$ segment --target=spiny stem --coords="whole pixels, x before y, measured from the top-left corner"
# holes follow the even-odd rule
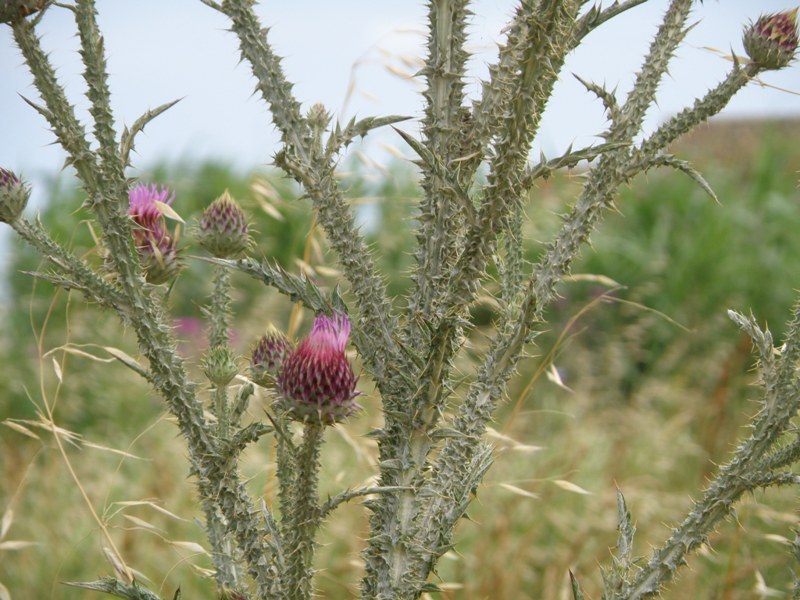
[[[218,265],[214,265],[214,287],[209,308],[206,312],[209,322],[209,344],[212,348],[219,346],[227,346],[229,341],[229,324],[231,316],[230,273],[228,269]]]
[[[214,389],[214,402],[216,409],[216,413],[218,421],[217,427],[218,437],[222,440],[228,440],[230,435],[230,418],[228,406],[227,390],[227,386],[216,386]]]
[[[286,580],[287,598],[291,600],[308,600],[313,595],[313,574],[312,567],[314,552],[314,541],[320,521],[320,511],[318,494],[319,456],[323,438],[324,424],[310,422],[304,425],[304,438],[297,455],[295,480],[291,490],[292,506],[288,515],[291,526],[285,529],[287,536],[286,545],[290,550],[287,557]]]

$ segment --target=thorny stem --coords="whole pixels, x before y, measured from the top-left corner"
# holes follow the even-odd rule
[[[126,322],[129,317],[128,312],[127,301],[122,295],[121,291],[112,283],[97,275],[87,263],[70,253],[51,238],[38,221],[32,223],[23,218],[15,220],[11,225],[19,236],[35,248],[73,282],[75,288],[81,290],[88,300],[115,309]]]
[[[215,386],[213,390],[215,410],[218,421],[217,428],[217,434],[220,440],[228,440],[230,436],[229,409],[228,407],[227,386]]]
[[[161,299],[155,290],[147,291],[133,246],[130,224],[121,209],[127,195],[127,185],[117,169],[100,170],[87,141],[83,127],[79,124],[29,21],[21,19],[12,24],[14,36],[33,75],[35,84],[45,102],[46,108],[38,108],[52,126],[61,145],[67,152],[90,199],[90,206],[99,220],[117,275],[117,283],[123,296],[137,318],[132,320],[142,354],[149,360],[152,383],[166,402],[187,442],[192,472],[197,478],[201,497],[215,499],[247,562],[249,572],[258,585],[259,594],[264,598],[280,597],[270,565],[263,560],[269,553],[263,539],[262,530],[248,494],[235,469],[225,469],[217,461],[216,449],[210,438],[210,429],[203,415],[202,406],[195,395],[195,385],[187,379],[181,360],[174,351],[174,340],[163,313]],[[94,82],[98,90],[105,84]]]
[[[229,332],[231,313],[230,282],[230,270],[218,265],[214,265],[214,287],[209,308],[206,312],[210,327],[209,334],[209,347],[227,346],[229,341]]]
[[[313,594],[313,576],[312,565],[314,553],[314,540],[320,521],[320,511],[318,494],[319,458],[325,425],[310,422],[304,425],[304,438],[297,455],[295,479],[291,491],[292,505],[285,518],[289,519],[290,525],[285,530],[285,542],[288,549],[285,588],[287,592],[287,600],[308,600]]]
[[[432,154],[446,166],[456,157],[464,113],[461,108],[464,95],[464,74],[467,55],[463,47],[466,36],[467,4],[464,0],[435,0],[429,3],[429,38],[428,42],[429,62],[424,71],[428,86],[423,95],[428,99],[423,131],[425,144]],[[454,198],[455,190],[436,173],[425,168],[423,181],[424,199],[420,208],[417,257],[418,271],[415,277],[417,292],[411,296],[413,316],[410,320],[411,326],[419,325],[424,316],[437,312],[433,305],[440,290],[445,268],[451,260],[459,228],[454,220],[463,219]],[[418,345],[423,341],[418,331],[409,340]]]
[[[227,532],[225,516],[210,502],[205,511],[207,528],[216,572],[215,575],[219,589],[241,589],[243,576],[234,552],[233,536]],[[229,332],[231,315],[230,280],[230,271],[219,265],[213,265],[214,275],[213,288],[209,307],[204,313],[209,323],[209,345],[211,349],[229,345]],[[213,385],[214,412],[217,418],[216,436],[219,444],[229,443],[231,436],[232,415],[229,400],[229,389],[227,385]]]
[[[795,368],[800,357],[800,300],[795,306],[774,380],[766,388],[763,401],[763,409],[753,424],[751,436],[738,447],[731,461],[723,467],[684,521],[675,529],[665,544],[654,551],[648,564],[637,572],[634,580],[624,587],[617,599],[637,599],[655,595],[684,562],[684,557],[706,541],[708,535],[720,521],[732,513],[734,505],[744,494],[764,485],[762,461],[788,427],[800,408],[800,376]],[[773,472],[784,465],[775,465],[769,471]]]

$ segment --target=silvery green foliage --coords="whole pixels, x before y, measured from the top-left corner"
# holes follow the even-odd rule
[[[614,201],[619,186],[652,167],[669,166],[688,174],[713,195],[700,173],[665,150],[671,142],[722,110],[737,91],[768,67],[756,61],[734,61],[726,79],[650,134],[641,128],[675,52],[689,28],[692,0],[672,0],[639,70],[632,90],[624,99],[593,82],[580,80],[604,105],[608,121],[603,143],[531,165],[528,158],[544,111],[568,55],[592,30],[646,0],[628,0],[589,8],[582,0],[521,0],[506,29],[498,57],[477,99],[465,94],[467,24],[470,14],[468,0],[428,1],[428,46],[423,70],[425,109],[420,139],[396,130],[417,155],[425,195],[418,208],[414,281],[404,309],[396,311],[336,179],[336,163],[348,145],[378,127],[399,123],[403,116],[373,117],[332,125],[330,114],[319,104],[304,115],[250,0],[201,0],[226,16],[283,141],[274,162],[303,186],[342,268],[353,300],[323,292],[310,281],[267,262],[217,258],[213,292],[208,305],[212,347],[205,361],[213,421],[204,412],[204,393],[187,376],[169,328],[162,287],[148,285],[133,243],[126,205],[130,183],[124,175],[136,134],[172,104],[150,111],[121,133],[114,130],[103,47],[93,0],[50,8],[74,13],[91,107],[92,141],[67,98],[35,30],[43,2],[4,0],[0,8],[32,73],[43,104],[29,103],[48,121],[78,175],[98,225],[114,277],[108,278],[52,240],[42,226],[15,214],[9,224],[49,261],[50,270],[36,275],[111,310],[134,332],[149,367],[138,369],[165,401],[187,443],[190,467],[204,511],[220,597],[301,600],[312,597],[315,532],[341,503],[369,495],[370,533],[364,552],[363,599],[412,599],[436,588],[429,580],[493,458],[484,434],[522,354],[543,326],[543,314],[578,253]],[[353,324],[353,340],[380,395],[384,424],[379,432],[378,487],[345,491],[321,504],[316,487],[325,423],[307,422],[299,447],[292,440],[289,422],[277,413],[266,423],[241,424],[253,387],[227,388],[235,365],[226,346],[231,311],[229,270],[233,267],[318,313],[347,315]],[[619,491],[619,540],[611,565],[603,572],[607,599],[632,599],[655,595],[745,493],[757,488],[798,483],[790,468],[800,456],[798,437],[785,441],[800,398],[796,366],[800,357],[800,304],[783,347],[775,348],[770,335],[749,318],[731,312],[732,319],[750,335],[758,352],[764,389],[763,408],[753,421],[752,431],[686,517],[647,562],[633,556],[634,522]],[[521,253],[522,207],[537,179],[581,161],[591,161],[581,192],[563,218],[563,225],[535,265],[526,263]],[[500,312],[491,343],[462,396],[455,397],[454,359],[469,330],[469,311],[492,265],[498,270]],[[266,434],[276,436],[280,519],[252,498],[237,468],[240,452]],[[82,586],[130,598],[155,597],[132,581],[129,572]],[[575,598],[583,597],[578,578],[570,574]]]

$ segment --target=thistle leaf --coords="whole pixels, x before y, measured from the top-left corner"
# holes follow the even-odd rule
[[[120,147],[120,155],[123,165],[128,165],[130,152],[134,147],[135,136],[139,133],[144,130],[145,126],[158,116],[179,102],[181,98],[175,100],[161,105],[154,109],[147,111],[133,123],[130,129],[124,128],[121,138]]]
[[[571,586],[571,590],[573,595],[573,600],[584,600],[584,595],[582,591],[579,583],[577,579],[570,569],[569,574]]]

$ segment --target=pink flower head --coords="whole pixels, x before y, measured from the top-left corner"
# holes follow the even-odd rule
[[[156,202],[171,204],[174,199],[174,193],[164,186],[138,184],[129,191],[129,214],[136,225],[132,232],[133,239],[149,282],[155,284],[163,283],[173,278],[181,268],[177,256],[177,240],[175,235],[168,230],[163,214]]]
[[[138,184],[129,191],[129,200],[130,204],[129,213],[135,220],[141,219],[145,220],[156,219],[162,217],[162,212],[155,203],[157,201],[169,205],[173,202],[175,194],[167,186],[158,186],[154,184],[147,185],[143,184]]]
[[[330,424],[340,421],[354,412],[358,407],[354,400],[357,395],[356,388],[357,378],[345,355],[345,349],[350,335],[350,323],[345,315],[337,313],[330,317],[322,314],[316,318],[311,332],[284,360],[277,378],[277,387],[283,398],[279,403],[293,419],[301,421],[316,420],[325,424]]]
[[[343,353],[349,339],[351,327],[350,323],[347,317],[340,313],[335,313],[332,318],[322,315],[316,318],[310,334],[305,341],[311,346],[317,349],[321,353],[333,352]]]

